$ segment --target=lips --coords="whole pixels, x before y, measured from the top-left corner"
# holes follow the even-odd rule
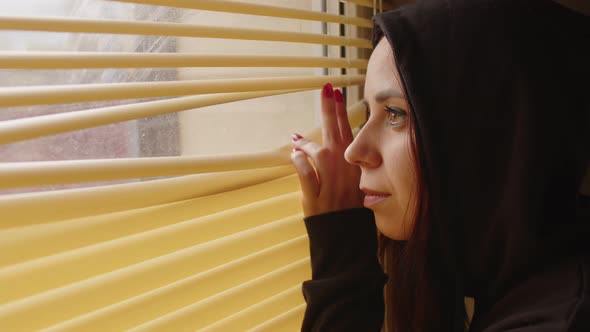
[[[385,192],[381,192],[373,190],[366,188],[360,188],[361,191],[365,194],[364,201],[364,206],[367,207],[373,206],[385,200],[391,196],[391,194]]]

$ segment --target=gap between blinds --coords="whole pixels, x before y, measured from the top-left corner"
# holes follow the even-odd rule
[[[146,331],[274,331],[299,329],[305,306],[299,285],[310,276],[308,244],[302,220],[299,185],[289,160],[290,146],[280,146],[264,152],[215,155],[16,162],[0,162],[0,190],[87,182],[166,177],[161,179],[87,187],[0,195],[0,328],[9,331],[96,331],[119,330]],[[366,69],[368,60],[356,57],[317,56],[111,52],[0,51],[0,70],[16,71],[133,68],[223,67],[328,68],[348,70],[337,75],[270,77],[144,82],[123,82],[58,85],[14,86],[0,88],[0,112],[18,111],[20,106],[73,104],[100,101],[146,98],[160,99],[0,121],[0,144],[11,144],[42,137],[211,106],[315,90],[330,82],[336,87],[362,86],[365,76],[347,72]],[[208,38],[329,45],[352,49],[371,49],[371,40],[338,34],[280,31],[153,21],[1,15],[0,30],[137,35]],[[346,31],[372,27],[368,18],[251,2],[202,0],[121,0],[106,2],[161,6],[180,9],[314,21],[347,26]],[[363,103],[350,103],[349,116],[355,134],[366,117]],[[374,1],[357,0],[335,5],[346,12],[361,6],[376,8]],[[320,140],[319,127],[306,134],[310,139]]]

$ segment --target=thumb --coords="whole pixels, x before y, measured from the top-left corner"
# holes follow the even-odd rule
[[[300,150],[296,150],[291,153],[291,158],[292,162],[296,169],[299,179],[304,198],[305,197],[310,198],[318,197],[319,193],[319,183],[317,175],[315,170],[312,166],[308,159],[306,154]]]

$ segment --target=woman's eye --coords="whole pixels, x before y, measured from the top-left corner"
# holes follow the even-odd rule
[[[407,116],[407,112],[402,109],[395,107],[386,106],[384,109],[388,114],[387,115],[387,124],[393,127],[395,127],[399,126],[403,123]]]

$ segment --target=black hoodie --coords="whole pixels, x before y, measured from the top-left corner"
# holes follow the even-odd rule
[[[590,196],[581,193],[582,181],[590,165],[590,18],[549,0],[425,0],[398,10],[378,15],[375,19],[374,45],[384,36],[392,46],[405,93],[416,124],[418,148],[424,156],[425,177],[429,188],[433,243],[438,260],[448,267],[446,279],[452,280],[457,304],[466,296],[474,297],[476,306],[470,331],[590,331]],[[313,277],[302,286],[308,306],[303,324],[304,331],[379,331],[383,317],[383,275],[376,262],[374,241],[359,239],[361,235],[372,236],[374,229],[371,213],[359,209],[306,218],[311,244]],[[440,327],[439,331],[461,330],[463,325],[455,320],[454,326]]]

